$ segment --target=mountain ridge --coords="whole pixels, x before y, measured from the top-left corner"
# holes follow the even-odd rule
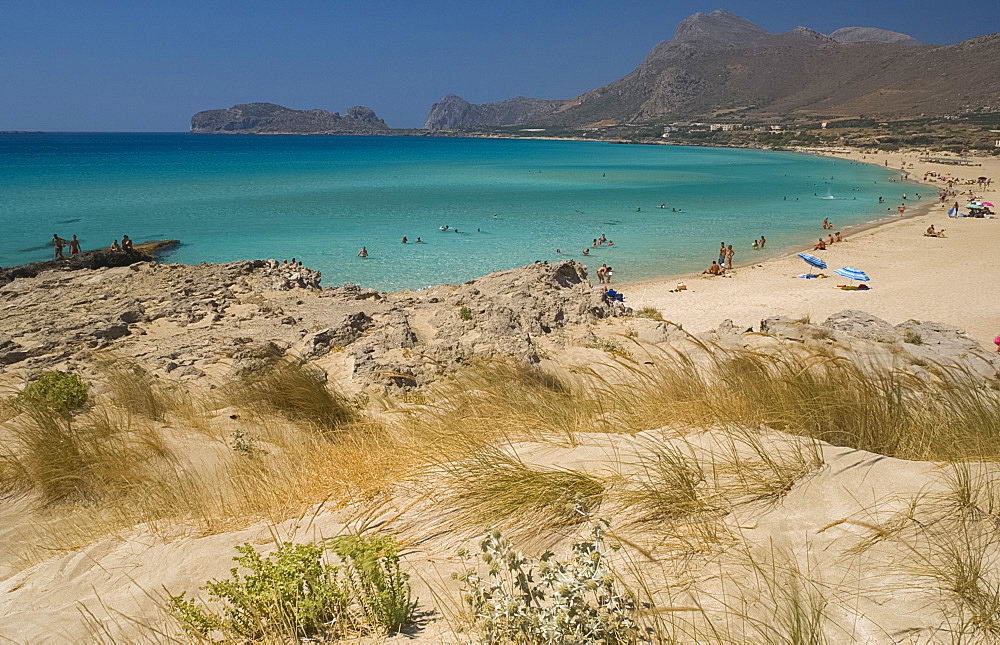
[[[425,126],[429,130],[528,125],[543,127],[585,128],[608,123],[666,123],[672,120],[711,118],[723,112],[735,119],[798,116],[848,118],[868,113],[891,118],[926,115],[940,115],[991,108],[990,98],[1000,94],[1000,43],[996,34],[976,37],[951,46],[928,45],[902,33],[867,27],[845,27],[826,35],[803,26],[777,35],[723,9],[695,14],[678,24],[673,39],[656,44],[636,69],[616,81],[566,100],[517,98],[520,111],[512,119],[506,102],[470,104],[454,94],[431,108]]]

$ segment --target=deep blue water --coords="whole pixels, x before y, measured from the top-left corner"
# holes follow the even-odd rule
[[[191,263],[254,258],[298,259],[323,273],[326,286],[348,281],[383,289],[417,288],[437,283],[463,281],[497,269],[564,257],[612,265],[619,281],[704,269],[716,254],[720,240],[735,244],[737,262],[756,256],[749,243],[764,233],[770,251],[804,244],[822,233],[819,223],[827,216],[839,227],[876,219],[886,213],[876,202],[881,195],[891,204],[914,186],[887,182],[891,170],[786,152],[561,141],[367,137],[212,136],[207,134],[0,134],[0,266],[50,258],[49,240],[54,232],[66,238],[76,233],[86,248],[106,246],[125,233],[135,240],[177,238],[183,243],[164,260]],[[603,233],[616,244],[581,255],[581,250]],[[367,261],[356,256],[363,244],[370,251]]]

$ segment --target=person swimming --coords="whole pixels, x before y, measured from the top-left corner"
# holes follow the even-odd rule
[[[418,236],[414,242],[420,244],[423,243],[422,238]]]
[[[364,245],[358,253],[358,257],[365,258],[369,257],[368,256],[368,252],[365,245]]]

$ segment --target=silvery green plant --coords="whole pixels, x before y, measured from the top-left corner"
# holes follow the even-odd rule
[[[557,560],[552,552],[542,553],[537,563],[521,554],[497,529],[490,532],[481,543],[475,562],[460,578],[465,584],[465,597],[472,611],[474,626],[482,636],[482,644],[509,643],[543,643],[549,645],[575,644],[586,645],[614,645],[637,642],[639,633],[635,621],[635,603],[631,593],[619,585],[608,556],[617,546],[607,546],[604,537],[607,523],[599,521],[593,524],[590,540],[573,544],[571,560]],[[485,567],[485,578],[478,573]]]

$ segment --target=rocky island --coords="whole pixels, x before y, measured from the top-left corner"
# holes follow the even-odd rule
[[[325,134],[348,135],[373,135],[388,134],[393,131],[369,108],[361,106],[351,107],[344,115],[319,109],[297,110],[270,103],[237,104],[227,109],[218,109],[199,112],[192,117],[190,132],[202,134]]]

